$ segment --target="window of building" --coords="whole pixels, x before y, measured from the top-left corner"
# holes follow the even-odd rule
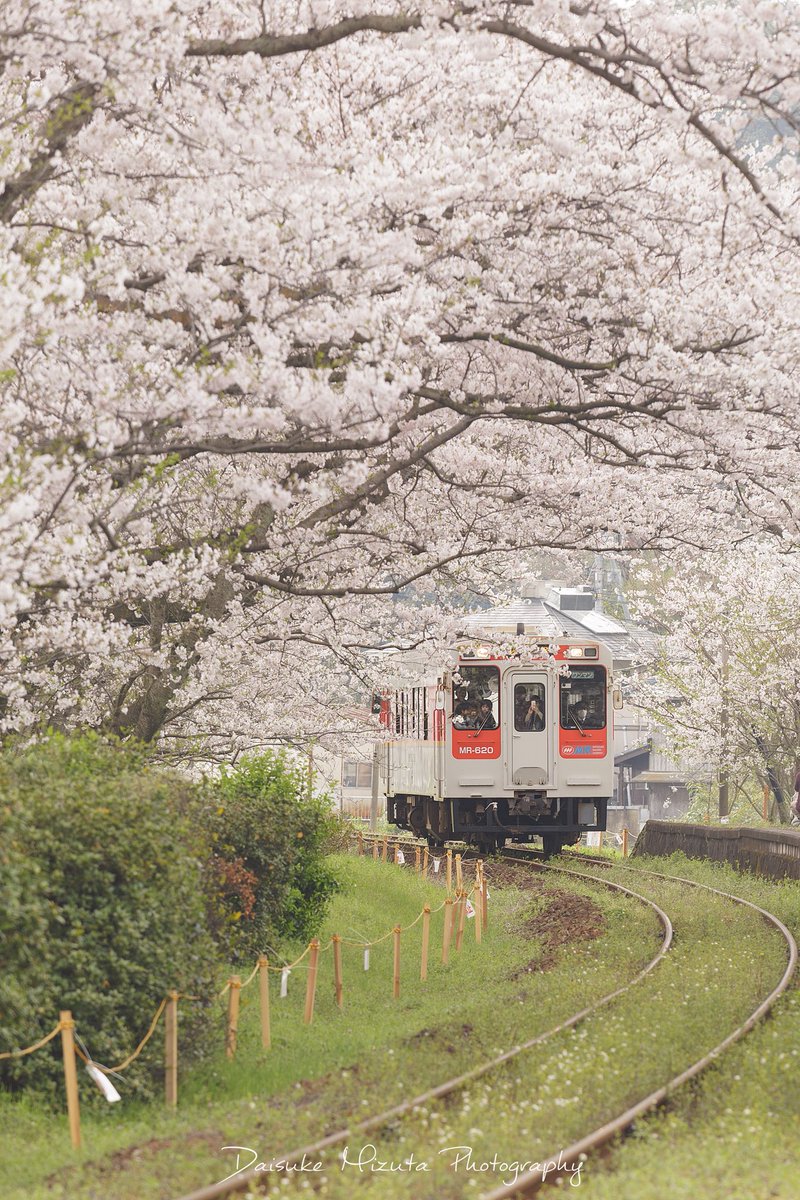
[[[372,778],[373,764],[353,761],[344,761],[343,766],[342,778],[343,788],[372,788]]]

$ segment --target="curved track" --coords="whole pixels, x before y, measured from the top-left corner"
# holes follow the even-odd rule
[[[787,987],[796,969],[798,953],[796,941],[791,933],[779,918],[749,901],[712,887],[684,878],[649,871],[645,873],[652,877],[702,889],[752,909],[780,932],[788,945],[788,960],[784,973],[779,982],[743,1023],[706,1054],[661,1087],[647,1095],[612,1120],[571,1145],[544,1156],[540,1160],[543,1166],[552,1168],[547,1174],[549,1183],[559,1177],[559,1163],[571,1163],[606,1144],[627,1128],[639,1117],[653,1110],[682,1085],[700,1074],[725,1050],[746,1035],[771,1008]],[[543,1170],[519,1175],[512,1184],[504,1185],[485,1194],[480,1200],[505,1200],[509,1197],[534,1194],[544,1185]],[[630,868],[623,868],[641,876],[643,872]]]
[[[701,889],[751,909],[781,933],[787,945],[787,964],[781,979],[744,1022],[696,1062],[601,1127],[590,1132],[572,1145],[540,1158],[540,1163],[550,1169],[523,1174],[514,1182],[485,1193],[481,1200],[504,1200],[508,1197],[532,1194],[543,1186],[543,1172],[550,1183],[559,1176],[558,1164],[568,1164],[609,1142],[641,1116],[653,1110],[686,1082],[696,1077],[730,1046],[746,1035],[771,1008],[787,987],[795,971],[798,956],[797,945],[791,933],[775,915],[740,897],[682,877],[645,872],[603,859],[581,855],[579,861],[594,866],[615,866],[635,874]],[[649,974],[663,958],[672,943],[672,925],[668,916],[649,898],[595,874],[542,863],[540,854],[527,848],[515,847],[500,856],[506,859],[535,865],[540,869],[578,877],[632,896],[656,912],[663,931],[662,944],[653,959],[630,981],[547,1031],[409,1100],[351,1126],[335,1131],[317,1142],[280,1156],[289,1163],[298,1162],[358,1135],[368,1133],[432,1101],[447,1096],[519,1055],[577,1024],[633,987]],[[237,1178],[203,1188],[185,1196],[180,1200],[217,1200],[266,1183],[265,1175],[252,1171],[243,1172]],[[406,839],[397,840],[397,844],[406,848],[418,844]]]
[[[545,1042],[559,1033],[571,1028],[632,988],[653,971],[672,945],[673,929],[669,916],[650,899],[626,887],[593,875],[559,867],[546,867],[547,870],[589,880],[593,883],[630,896],[656,913],[663,932],[662,941],[657,953],[635,977],[625,984],[590,1004],[550,1029],[480,1064],[463,1074],[445,1081],[415,1097],[356,1124],[337,1130],[318,1141],[277,1157],[290,1164],[313,1158],[326,1149],[378,1128],[390,1121],[408,1114],[425,1104],[449,1095],[528,1050]],[[184,1196],[179,1200],[217,1200],[266,1183],[264,1174],[254,1169],[242,1172],[237,1178],[202,1188]]]

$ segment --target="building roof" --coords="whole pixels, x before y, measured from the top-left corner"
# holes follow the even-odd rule
[[[648,631],[629,626],[596,610],[563,610],[540,597],[532,597],[470,615],[464,621],[468,629],[499,633],[516,633],[518,624],[524,624],[526,634],[540,634],[550,640],[563,636],[596,640],[608,649],[616,661],[629,662],[652,653],[657,643],[657,637]]]
[[[641,757],[648,757],[648,762],[652,749],[652,742],[647,742],[637,746],[616,755],[614,761],[616,766],[626,765]]]
[[[598,610],[593,609],[581,611],[580,621],[588,628],[599,633],[627,633],[628,631],[625,625]]]
[[[516,633],[518,624],[523,624],[527,635],[540,634],[549,639],[564,636],[586,638],[589,632],[578,620],[541,599],[533,598],[521,600],[509,605],[497,607],[472,614],[465,619],[466,628],[478,629],[500,633]]]

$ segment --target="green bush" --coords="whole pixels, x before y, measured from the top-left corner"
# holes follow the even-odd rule
[[[141,1039],[161,998],[171,986],[190,994],[207,995],[215,981],[219,955],[208,931],[203,883],[206,844],[192,815],[196,805],[190,784],[152,765],[145,749],[106,741],[92,734],[50,736],[44,743],[0,754],[0,939],[4,969],[0,975],[0,1051],[29,1045],[54,1026],[60,1009],[70,1009],[93,1058],[109,1066],[123,1059]],[[26,1058],[0,1061],[0,1080],[8,1087],[64,1087],[58,1039]],[[150,1093],[159,1081],[163,1037],[158,1033],[143,1055],[125,1072],[124,1095]],[[205,1041],[200,1035],[207,1011],[198,1004],[181,1005],[181,1056]]]
[[[328,900],[337,888],[336,878],[324,857],[335,825],[328,798],[308,795],[306,773],[283,752],[267,752],[245,758],[208,785],[206,820],[215,854],[214,869],[217,889],[216,934],[228,957],[234,960],[247,959],[272,948],[280,939],[309,938],[321,922]]]

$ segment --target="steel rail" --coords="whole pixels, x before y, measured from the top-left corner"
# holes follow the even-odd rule
[[[402,850],[423,848],[428,844],[425,840],[412,837],[403,837],[396,835],[381,835],[368,832],[361,832],[362,843],[371,847],[376,843],[380,846],[386,840],[387,848],[398,848]],[[502,858],[513,860],[516,854],[516,861],[551,861],[544,858],[543,851],[529,846],[520,844],[492,852]],[[593,864],[607,867],[616,865],[613,859],[587,855],[582,853],[573,855],[576,862]],[[458,842],[452,842],[451,845],[463,845],[465,850],[457,852],[462,855],[462,860],[471,862],[479,858],[486,862],[492,861],[474,847]],[[447,850],[429,851],[430,856],[444,859]],[[561,853],[570,856],[573,852],[565,847]],[[349,836],[357,840],[359,834],[355,833]],[[415,864],[406,862],[407,867]],[[365,853],[364,857],[371,857]]]
[[[788,962],[780,981],[744,1022],[706,1054],[679,1074],[610,1121],[571,1145],[541,1159],[538,1169],[521,1174],[513,1183],[501,1186],[483,1195],[479,1200],[501,1200],[522,1194],[533,1194],[565,1172],[567,1163],[574,1164],[576,1160],[610,1141],[633,1123],[637,1118],[654,1109],[685,1083],[697,1076],[710,1065],[727,1049],[749,1033],[788,987],[796,968],[798,955],[797,943],[791,932],[777,916],[741,897],[686,878],[623,866],[624,870],[703,889],[752,909],[779,930],[788,945]]]
[[[354,1136],[379,1128],[389,1121],[408,1114],[422,1105],[451,1093],[561,1032],[571,1028],[633,987],[650,974],[666,955],[672,943],[673,929],[669,916],[652,900],[615,882],[565,868],[549,867],[552,871],[588,880],[595,884],[626,894],[654,911],[664,932],[658,952],[634,978],[548,1030],[411,1099],[355,1124],[333,1132],[322,1139],[291,1152],[271,1157],[290,1165],[314,1157],[321,1152]],[[215,1200],[268,1183],[264,1173],[253,1167],[240,1173],[237,1177],[204,1187],[183,1196],[178,1200]]]

